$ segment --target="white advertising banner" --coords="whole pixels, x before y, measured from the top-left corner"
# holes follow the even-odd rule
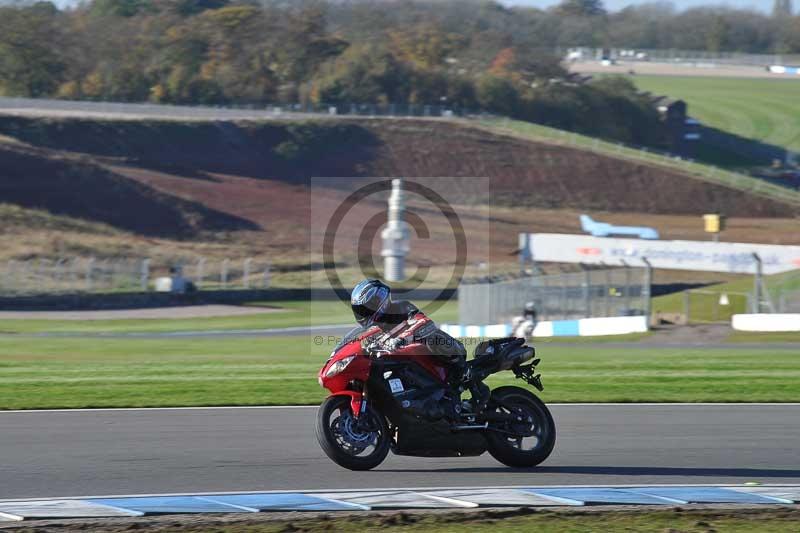
[[[743,331],[764,332],[800,332],[800,314],[737,314],[732,316],[732,329]]]
[[[800,246],[741,243],[716,243],[709,241],[679,241],[592,237],[584,235],[556,234],[521,234],[522,254],[535,261],[598,264],[617,266],[625,264],[632,266],[644,266],[644,258],[655,268],[741,273],[756,273],[755,253],[761,259],[765,275],[800,269]]]

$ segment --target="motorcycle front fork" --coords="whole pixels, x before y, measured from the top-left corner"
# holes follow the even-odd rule
[[[367,384],[365,381],[362,387],[362,393],[359,414],[355,416],[356,422],[356,428],[369,431],[370,430],[369,425],[370,417],[366,416],[365,415],[367,411],[369,403],[368,400],[368,391]]]

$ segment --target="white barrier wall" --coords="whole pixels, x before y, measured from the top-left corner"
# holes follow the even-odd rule
[[[647,317],[643,316],[627,317],[593,318],[579,320],[579,332],[580,336],[589,336],[616,335],[632,333],[642,333],[648,331],[648,322]]]
[[[800,246],[700,241],[649,240],[597,237],[582,235],[558,234],[520,234],[520,245],[523,257],[537,261],[615,265],[644,266],[644,258],[655,268],[660,268],[738,273],[755,273],[756,265],[753,254],[758,254],[762,262],[764,274],[780,273],[800,268]]]
[[[732,317],[732,325],[733,329],[741,331],[762,332],[800,332],[800,314],[737,314]]]
[[[538,322],[533,333],[533,337],[553,337],[617,335],[644,332],[648,332],[648,322],[646,316],[636,316],[632,317],[620,317],[594,318],[574,320],[548,321]],[[443,324],[440,328],[453,337],[505,337],[513,334],[512,327],[507,324],[481,326],[471,325],[467,326]]]

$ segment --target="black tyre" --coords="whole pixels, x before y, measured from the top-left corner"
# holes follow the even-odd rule
[[[359,471],[372,469],[380,464],[386,457],[390,449],[391,437],[384,417],[371,407],[357,419],[352,414],[349,396],[332,396],[324,401],[317,412],[316,436],[322,449],[329,458],[342,467]]]
[[[554,448],[556,437],[556,428],[551,414],[546,406],[539,398],[529,391],[520,387],[506,386],[492,390],[489,407],[495,411],[510,414],[517,414],[522,420],[510,422],[497,423],[493,427],[499,431],[487,430],[486,435],[489,453],[500,462],[510,467],[533,467],[546,460]]]

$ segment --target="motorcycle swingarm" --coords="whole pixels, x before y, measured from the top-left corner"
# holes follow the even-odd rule
[[[476,422],[480,421],[486,423],[485,431],[489,431],[517,437],[520,436],[530,436],[531,434],[526,432],[522,433],[511,431],[492,426],[492,423],[500,423],[507,422],[513,424],[522,422],[518,419],[518,415],[514,413],[506,413],[488,412],[476,417]],[[501,403],[501,406],[508,407]]]
[[[475,416],[475,422],[495,422],[516,421],[517,415],[512,413],[508,413],[487,412]]]
[[[540,374],[535,374],[535,368],[541,360],[537,359],[526,365],[522,365],[512,368],[512,370],[516,378],[521,379],[534,387],[541,392],[543,391],[543,387]]]

